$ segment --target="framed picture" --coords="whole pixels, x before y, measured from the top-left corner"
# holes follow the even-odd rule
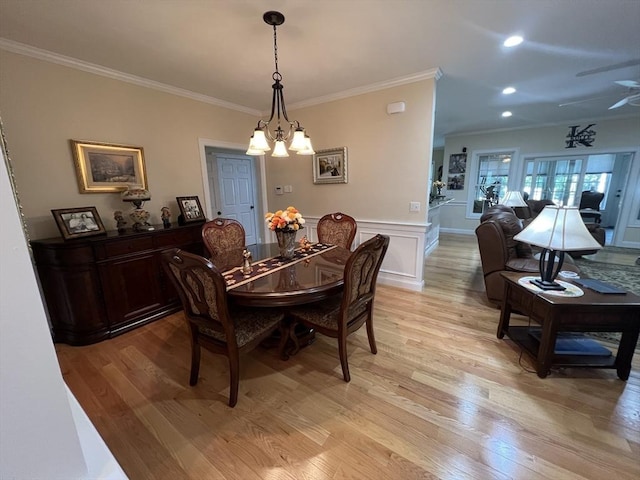
[[[56,209],[51,210],[53,216],[62,235],[65,240],[70,239],[98,235],[106,233],[105,228],[95,207],[80,207],[78,208]]]
[[[205,221],[206,219],[198,197],[196,196],[185,196],[181,197],[176,197],[177,202],[184,222]]]
[[[343,183],[347,183],[347,147],[340,147],[338,148],[329,149],[318,151],[313,157],[313,180],[314,184]]]
[[[467,153],[462,153],[460,154],[454,154],[450,155],[449,168],[449,174],[462,174],[466,173],[466,169]]]
[[[143,150],[142,147],[70,140],[71,144],[78,183],[80,193],[103,193],[125,191],[129,185],[142,186],[143,189],[147,189],[147,181]]]

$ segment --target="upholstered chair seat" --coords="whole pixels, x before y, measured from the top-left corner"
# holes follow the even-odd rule
[[[238,307],[227,304],[226,284],[221,274],[211,262],[206,258],[176,249],[162,252],[162,259],[165,270],[179,294],[190,330],[192,347],[190,385],[197,385],[200,365],[200,348],[201,344],[213,352],[227,356],[230,370],[230,383],[229,406],[235,406],[238,398],[240,354],[253,349],[278,328],[283,336],[282,321],[285,315],[278,309]]]
[[[288,313],[291,320],[297,322],[314,329],[321,334],[338,339],[339,355],[343,373],[343,377],[346,382],[350,381],[350,375],[347,356],[347,336],[359,329],[362,325],[366,324],[370,349],[373,354],[377,353],[373,327],[373,306],[375,295],[376,280],[389,243],[389,236],[377,235],[356,248],[349,258],[345,267],[344,276],[344,292],[335,297],[312,304],[292,308]]]

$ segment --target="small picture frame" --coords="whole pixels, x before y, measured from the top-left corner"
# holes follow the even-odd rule
[[[143,147],[85,141],[70,140],[78,184],[80,193],[107,193],[124,191],[131,185],[141,186],[143,189],[147,189],[147,181]]]
[[[97,235],[105,234],[106,230],[95,207],[77,207],[79,208],[52,209],[51,212],[62,235],[65,240]]]
[[[203,209],[202,208],[198,196],[183,196],[181,197],[176,197],[177,202],[181,213],[183,223],[202,221],[206,220]]]
[[[313,184],[347,183],[347,147],[339,147],[337,148],[327,149],[318,151],[313,157]]]

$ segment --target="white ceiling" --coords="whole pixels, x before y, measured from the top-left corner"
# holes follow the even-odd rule
[[[611,111],[607,108],[629,93],[614,80],[640,80],[640,0],[268,0],[0,0],[0,46],[15,51],[31,51],[25,45],[209,97],[255,113],[270,109],[272,74],[274,69],[272,28],[261,19],[265,10],[280,10],[287,19],[278,29],[279,69],[282,75],[288,110],[375,85],[440,69],[443,74],[438,82],[434,146],[442,146],[444,135],[549,124],[561,124],[640,115],[640,108],[627,105]],[[500,45],[506,36],[518,33],[526,39],[520,47],[508,50]],[[519,92],[507,97],[499,93],[506,85],[514,85]],[[506,108],[514,113],[509,119],[499,117]],[[566,106],[558,104],[601,97]]]

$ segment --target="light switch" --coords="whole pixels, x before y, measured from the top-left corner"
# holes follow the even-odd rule
[[[292,190],[292,185],[285,185],[284,188],[284,192],[287,193],[292,193],[293,189]]]
[[[409,211],[412,212],[420,212],[421,204],[420,202],[410,202],[410,207]]]

